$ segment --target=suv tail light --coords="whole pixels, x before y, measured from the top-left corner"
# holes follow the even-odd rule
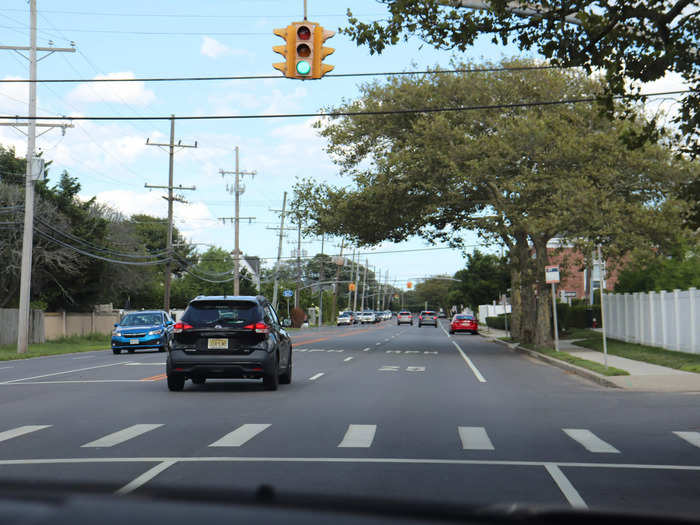
[[[193,326],[186,323],[181,322],[177,322],[173,327],[173,332],[176,333],[180,333],[186,330],[194,329],[193,328]]]
[[[437,318],[437,316],[434,316],[433,319],[436,320]]]
[[[256,323],[252,323],[243,327],[244,329],[253,330],[257,333],[264,334],[269,334],[270,330],[269,326],[263,322],[258,322]]]

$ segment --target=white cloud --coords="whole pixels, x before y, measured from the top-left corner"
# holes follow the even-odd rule
[[[200,49],[201,54],[210,58],[215,59],[224,56],[253,56],[253,53],[244,49],[234,49],[222,43],[217,40],[204,35]]]
[[[84,83],[80,84],[72,91],[68,95],[68,100],[72,102],[85,102],[90,103],[101,102],[120,103],[141,106],[145,106],[154,101],[156,97],[154,92],[145,88],[144,82],[137,81],[135,82],[110,82]],[[136,77],[133,72],[113,72],[106,75],[97,75],[94,79],[130,78],[132,79]]]

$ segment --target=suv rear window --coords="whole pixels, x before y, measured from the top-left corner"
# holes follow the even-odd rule
[[[422,312],[422,315],[426,315],[430,316],[432,315],[436,315],[434,311],[426,311]]]
[[[398,314],[400,315],[411,315],[411,313],[407,311],[403,311]]]
[[[471,315],[467,315],[465,314],[463,315],[457,315],[456,314],[455,319],[466,320],[472,320],[475,318]]]
[[[182,321],[197,327],[219,324],[223,326],[232,327],[242,326],[263,320],[262,310],[258,304],[254,302],[244,301],[199,301],[190,303],[182,317]]]

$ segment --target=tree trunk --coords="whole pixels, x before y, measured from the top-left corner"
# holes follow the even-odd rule
[[[547,250],[547,246],[548,236],[540,236],[533,240],[536,254],[535,261],[535,279],[537,292],[536,303],[536,316],[534,342],[536,345],[547,346],[551,346],[553,337],[552,328],[552,320],[551,285],[545,283],[545,267],[549,261]]]
[[[534,339],[535,306],[529,245],[527,239],[527,235],[523,232],[516,232],[515,237],[516,241],[514,251],[514,268],[512,272],[512,281],[511,285],[513,300],[513,336],[523,343],[531,343]]]

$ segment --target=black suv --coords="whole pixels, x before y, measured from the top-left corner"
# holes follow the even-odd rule
[[[207,378],[262,378],[266,390],[276,390],[279,383],[290,384],[292,376],[292,347],[290,338],[280,322],[275,311],[264,296],[199,296],[191,301],[181,318],[173,327],[173,337],[166,364],[167,384],[171,391],[183,391],[185,379],[191,379],[194,384],[204,384]]]

